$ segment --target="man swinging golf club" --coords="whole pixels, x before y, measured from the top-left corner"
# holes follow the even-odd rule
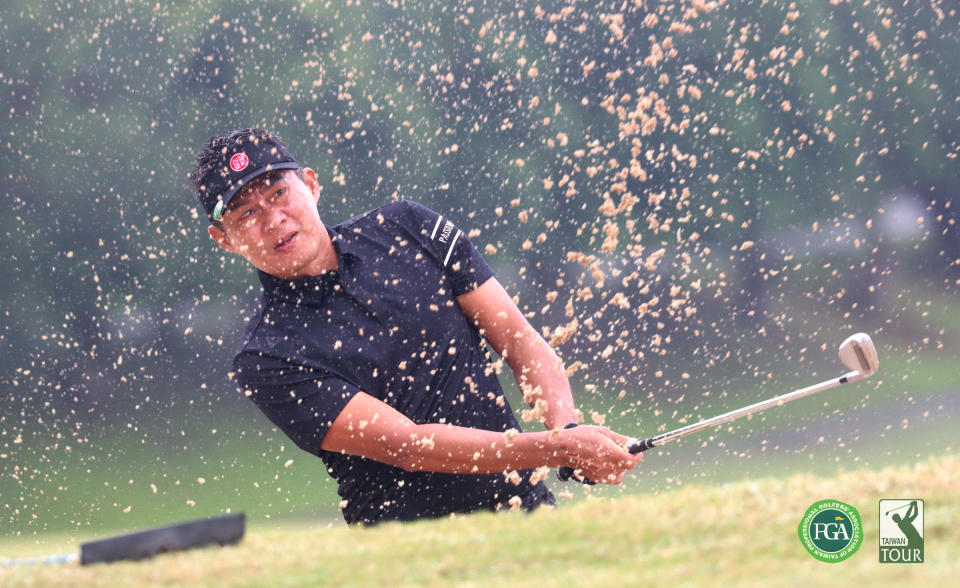
[[[917,505],[917,501],[912,501],[909,505],[907,511],[902,518],[899,513],[893,514],[892,519],[898,526],[908,541],[907,548],[913,550],[920,550],[922,553],[923,543],[923,539],[912,522],[917,518],[919,511]]]
[[[320,457],[338,483],[344,517],[349,524],[404,520],[512,506],[529,510],[555,501],[535,468],[567,466],[596,482],[616,483],[641,460],[624,449],[628,438],[596,425],[562,428],[577,419],[565,372],[556,354],[528,323],[468,238],[452,221],[416,203],[400,200],[334,226],[324,226],[317,210],[321,190],[315,172],[294,160],[279,138],[261,129],[246,129],[211,137],[198,155],[190,183],[210,221],[209,234],[224,250],[241,255],[257,269],[264,293],[249,319],[233,364],[236,382],[250,399],[301,448]],[[484,345],[484,338],[508,364],[534,410],[541,415],[548,431],[523,433],[506,400]]]

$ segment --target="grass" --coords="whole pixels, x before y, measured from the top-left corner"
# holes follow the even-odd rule
[[[189,585],[193,586],[410,585],[473,585],[508,584],[523,586],[612,582],[619,584],[644,582],[674,585],[820,585],[831,584],[892,585],[940,582],[947,586],[960,572],[960,533],[954,523],[960,519],[960,457],[949,455],[882,469],[847,471],[826,478],[803,474],[706,486],[691,485],[657,495],[633,495],[561,503],[561,508],[530,514],[483,514],[406,524],[389,524],[363,529],[316,525],[253,525],[240,545],[164,555],[148,561],[91,566],[57,565],[0,568],[0,586],[124,586]],[[818,562],[806,553],[797,536],[797,526],[807,506],[822,498],[836,498],[860,509],[866,538],[858,553],[836,565]],[[882,498],[924,498],[926,563],[915,565],[878,564],[878,501]],[[49,540],[40,546],[0,539],[0,553],[22,556],[78,550],[72,539],[61,538],[62,545]],[[567,486],[581,493],[585,487]]]

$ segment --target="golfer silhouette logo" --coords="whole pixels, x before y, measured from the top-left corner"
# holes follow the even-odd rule
[[[919,499],[880,500],[879,513],[880,511],[879,558],[880,563],[922,563],[924,559],[924,544],[923,531],[924,527],[923,506],[923,500]]]
[[[821,500],[810,506],[804,515],[798,528],[798,534],[802,544],[813,557],[825,562],[833,563],[845,560],[856,552],[863,540],[862,524],[858,510],[848,504],[835,500]]]

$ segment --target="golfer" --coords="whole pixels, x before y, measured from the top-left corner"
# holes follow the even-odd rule
[[[917,501],[912,501],[910,504],[904,517],[901,517],[899,513],[893,515],[892,519],[898,526],[908,541],[907,545],[908,549],[923,549],[923,539],[913,524],[918,515]]]
[[[558,356],[527,322],[465,233],[446,217],[412,201],[398,200],[337,225],[325,226],[317,212],[321,189],[315,172],[294,159],[279,138],[261,129],[245,129],[211,137],[197,156],[190,182],[209,220],[208,233],[219,246],[246,259],[257,269],[264,293],[248,320],[232,367],[239,387],[298,447],[321,458],[337,482],[344,517],[349,524],[414,519],[506,507],[529,509],[556,501],[541,480],[547,467],[569,466],[598,483],[616,483],[641,460],[623,448],[628,438],[598,426],[563,427],[578,420],[569,385]],[[547,431],[523,433],[504,395],[484,340],[505,360]]]

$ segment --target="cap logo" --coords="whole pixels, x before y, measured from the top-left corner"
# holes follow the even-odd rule
[[[249,163],[249,159],[244,152],[238,152],[231,157],[229,163],[230,169],[234,172],[239,172],[243,171],[247,167]]]

